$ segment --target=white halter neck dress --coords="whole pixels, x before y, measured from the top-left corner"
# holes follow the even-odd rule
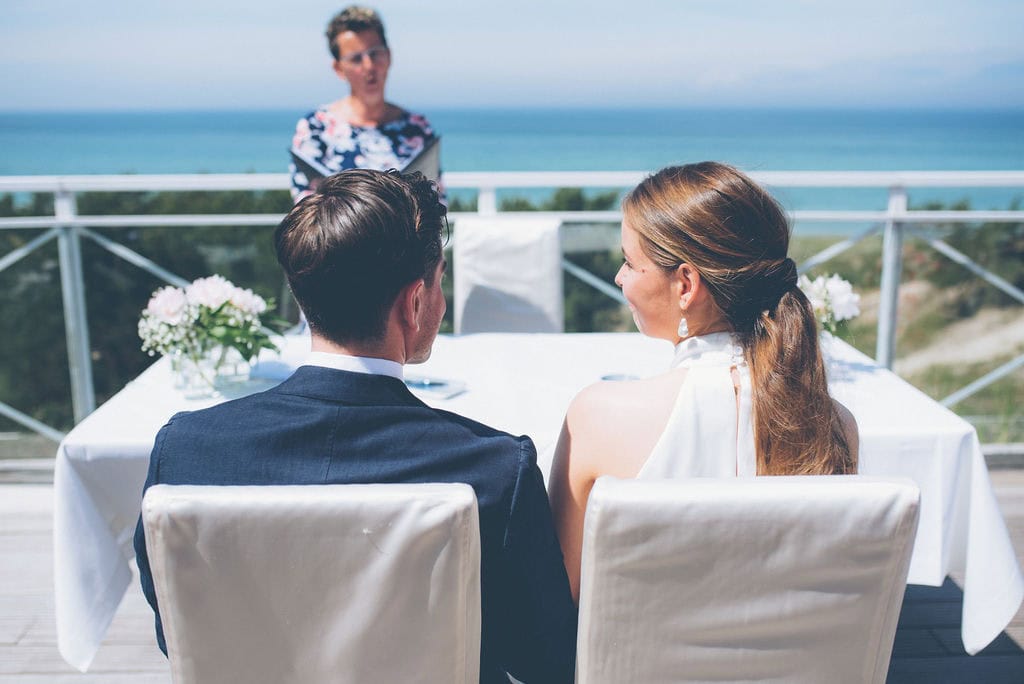
[[[672,479],[692,477],[747,477],[757,474],[752,422],[750,373],[743,356],[742,349],[728,331],[689,338],[677,345],[671,368],[685,367],[687,371],[664,431],[638,474],[637,479]],[[738,409],[736,393],[731,372],[736,367],[740,382]]]

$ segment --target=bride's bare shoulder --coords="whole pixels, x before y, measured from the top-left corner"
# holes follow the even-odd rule
[[[599,432],[618,430],[623,426],[647,421],[643,419],[670,411],[685,374],[685,369],[677,369],[654,377],[635,380],[597,382],[583,389],[571,402],[567,415],[568,424],[595,428]]]
[[[855,418],[850,410],[837,400],[833,399],[833,403],[836,409],[848,444],[855,457],[859,449],[859,429]]]

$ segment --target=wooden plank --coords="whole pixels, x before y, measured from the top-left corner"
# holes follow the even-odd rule
[[[905,629],[898,629],[894,641],[892,655],[893,659],[931,656],[942,657],[950,655],[949,650],[938,640],[929,628],[907,628]]]
[[[932,626],[959,626],[961,621],[962,607],[962,601],[916,601],[910,598],[904,598],[898,624],[898,629]]]
[[[1024,652],[1018,644],[1003,632],[975,657],[981,657],[995,655],[1019,655],[1024,656]],[[951,654],[966,655],[961,638],[960,627],[958,625],[951,628],[947,627],[937,628],[930,630],[935,638],[940,641]]]
[[[138,589],[133,587],[117,616],[89,672],[83,675],[62,660],[56,646],[55,609],[53,595],[53,561],[52,536],[53,490],[51,485],[0,485],[0,684],[66,683],[83,684],[170,684],[167,662],[154,643],[152,612]]]
[[[916,602],[958,602],[962,601],[962,590],[954,581],[947,579],[941,586],[937,587],[918,585],[908,585],[906,589],[904,599]]]
[[[1020,684],[1024,681],[1024,656],[1013,656],[1005,655],[988,657],[906,658],[892,660],[887,681],[890,684]]]
[[[91,675],[100,676],[107,673],[130,672],[153,672],[158,673],[168,671],[167,661],[154,645],[122,644],[105,641],[89,671]],[[56,674],[77,672],[61,659],[54,643],[39,645],[20,645],[16,647],[0,647],[0,674],[17,674],[21,673],[38,674],[52,673]]]
[[[44,594],[28,594],[18,596],[0,595],[0,645],[15,645],[30,640],[33,633],[40,624],[53,621],[52,597]],[[48,611],[42,608],[48,601],[52,608]]]
[[[143,673],[139,672],[121,673],[84,674],[75,672],[64,674],[49,673],[43,674],[30,674],[0,675],[0,684],[171,684],[170,674],[166,673]]]

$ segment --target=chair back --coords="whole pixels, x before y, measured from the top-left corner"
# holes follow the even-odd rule
[[[459,218],[456,223],[453,252],[454,270],[453,300],[455,333],[511,332],[561,333],[564,328],[563,277],[561,263],[560,222],[553,218],[481,216]]]
[[[808,682],[885,682],[919,514],[919,490],[913,482],[855,476],[825,476],[671,480],[657,481],[598,479],[588,501],[584,531],[576,682],[584,683],[730,681]]]
[[[144,496],[142,516],[173,682],[318,682],[427,681],[469,683],[478,681],[480,649],[479,525],[475,492],[465,484],[377,484],[369,485],[216,486],[152,486]]]

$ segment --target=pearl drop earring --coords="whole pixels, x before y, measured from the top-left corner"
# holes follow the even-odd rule
[[[682,317],[680,320],[677,331],[680,338],[686,338],[689,334],[689,330],[687,321],[685,317]]]

